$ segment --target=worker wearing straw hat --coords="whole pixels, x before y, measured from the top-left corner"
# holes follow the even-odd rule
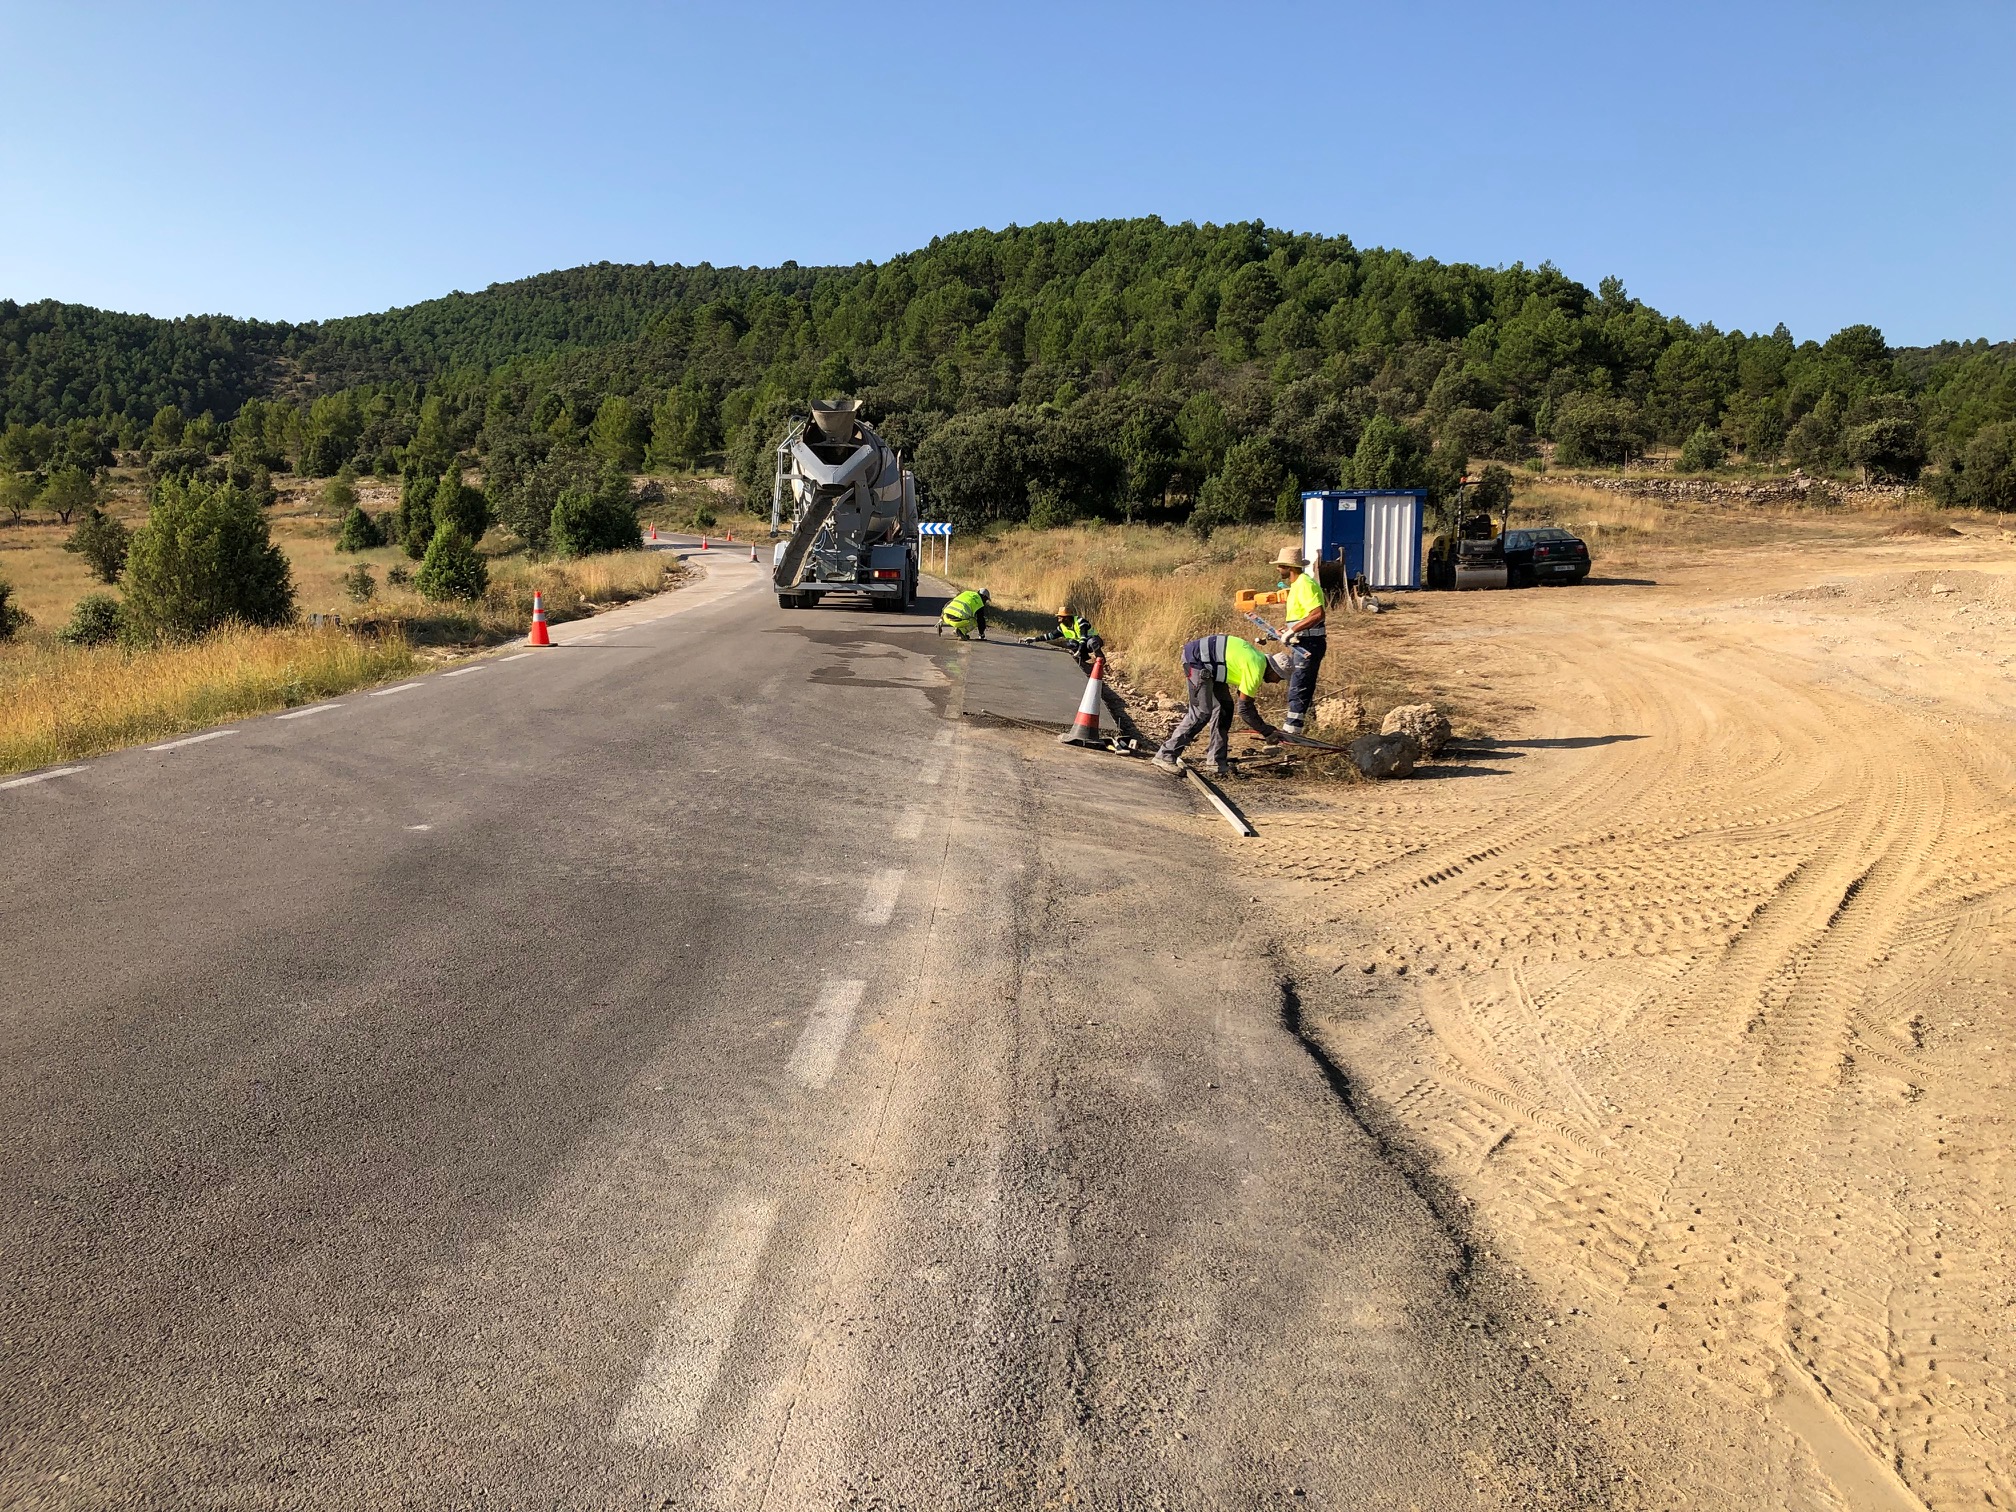
[[[1302,736],[1307,715],[1314,700],[1318,674],[1327,649],[1324,594],[1314,572],[1310,570],[1300,549],[1292,545],[1281,549],[1274,562],[1281,574],[1280,583],[1287,590],[1286,617],[1283,639],[1289,650],[1289,670],[1286,713],[1282,725],[1283,732]]]

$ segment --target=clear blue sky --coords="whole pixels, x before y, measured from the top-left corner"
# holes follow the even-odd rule
[[[192,4],[0,3],[0,292],[170,315],[203,310],[290,320],[357,313],[592,260],[765,264],[876,261],[952,230],[1063,218],[1255,219],[1453,261],[1553,263],[1591,285],[1610,272],[1664,312],[1754,330],[1784,320],[1801,339],[1867,319],[1900,344],[2016,331],[2016,4],[1995,3],[1461,3],[892,5]]]

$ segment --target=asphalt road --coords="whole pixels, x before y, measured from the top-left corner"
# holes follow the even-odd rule
[[[0,1000],[0,1503],[8,1507],[1505,1507],[1605,1505],[1609,1477],[1464,1278],[1462,1251],[1285,1022],[1281,976],[1184,793],[1148,767],[958,720],[956,686],[971,650],[931,635],[928,616],[778,611],[747,563],[718,556],[706,581],[649,606],[563,629],[563,645],[168,749],[127,751],[0,794],[7,873]]]

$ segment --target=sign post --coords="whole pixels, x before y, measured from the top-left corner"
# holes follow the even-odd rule
[[[920,522],[919,528],[921,536],[942,538],[943,544],[941,571],[949,576],[949,566],[950,540],[954,529],[950,522]]]

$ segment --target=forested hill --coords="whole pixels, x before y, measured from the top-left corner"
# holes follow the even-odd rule
[[[209,317],[164,321],[64,305],[0,303],[0,410],[12,466],[44,465],[59,428],[87,423],[133,447],[208,412],[218,440],[303,471],[434,466],[457,451],[522,471],[553,451],[675,466],[723,454],[752,480],[787,414],[816,393],[859,393],[948,511],[1006,518],[1207,505],[1228,515],[1255,513],[1300,483],[1444,481],[1467,460],[1529,461],[1542,441],[1563,461],[1618,462],[1654,444],[1687,445],[1690,465],[1791,460],[1810,468],[1912,478],[1931,463],[1951,486],[1969,470],[1985,485],[2016,438],[2016,352],[1979,341],[1897,352],[1870,326],[1852,326],[1821,341],[1727,332],[1660,314],[1610,279],[1594,291],[1548,267],[1485,269],[1248,225],[1196,227],[1145,219],[961,232],[884,263],[841,268],[581,267],[378,314],[297,326]]]

